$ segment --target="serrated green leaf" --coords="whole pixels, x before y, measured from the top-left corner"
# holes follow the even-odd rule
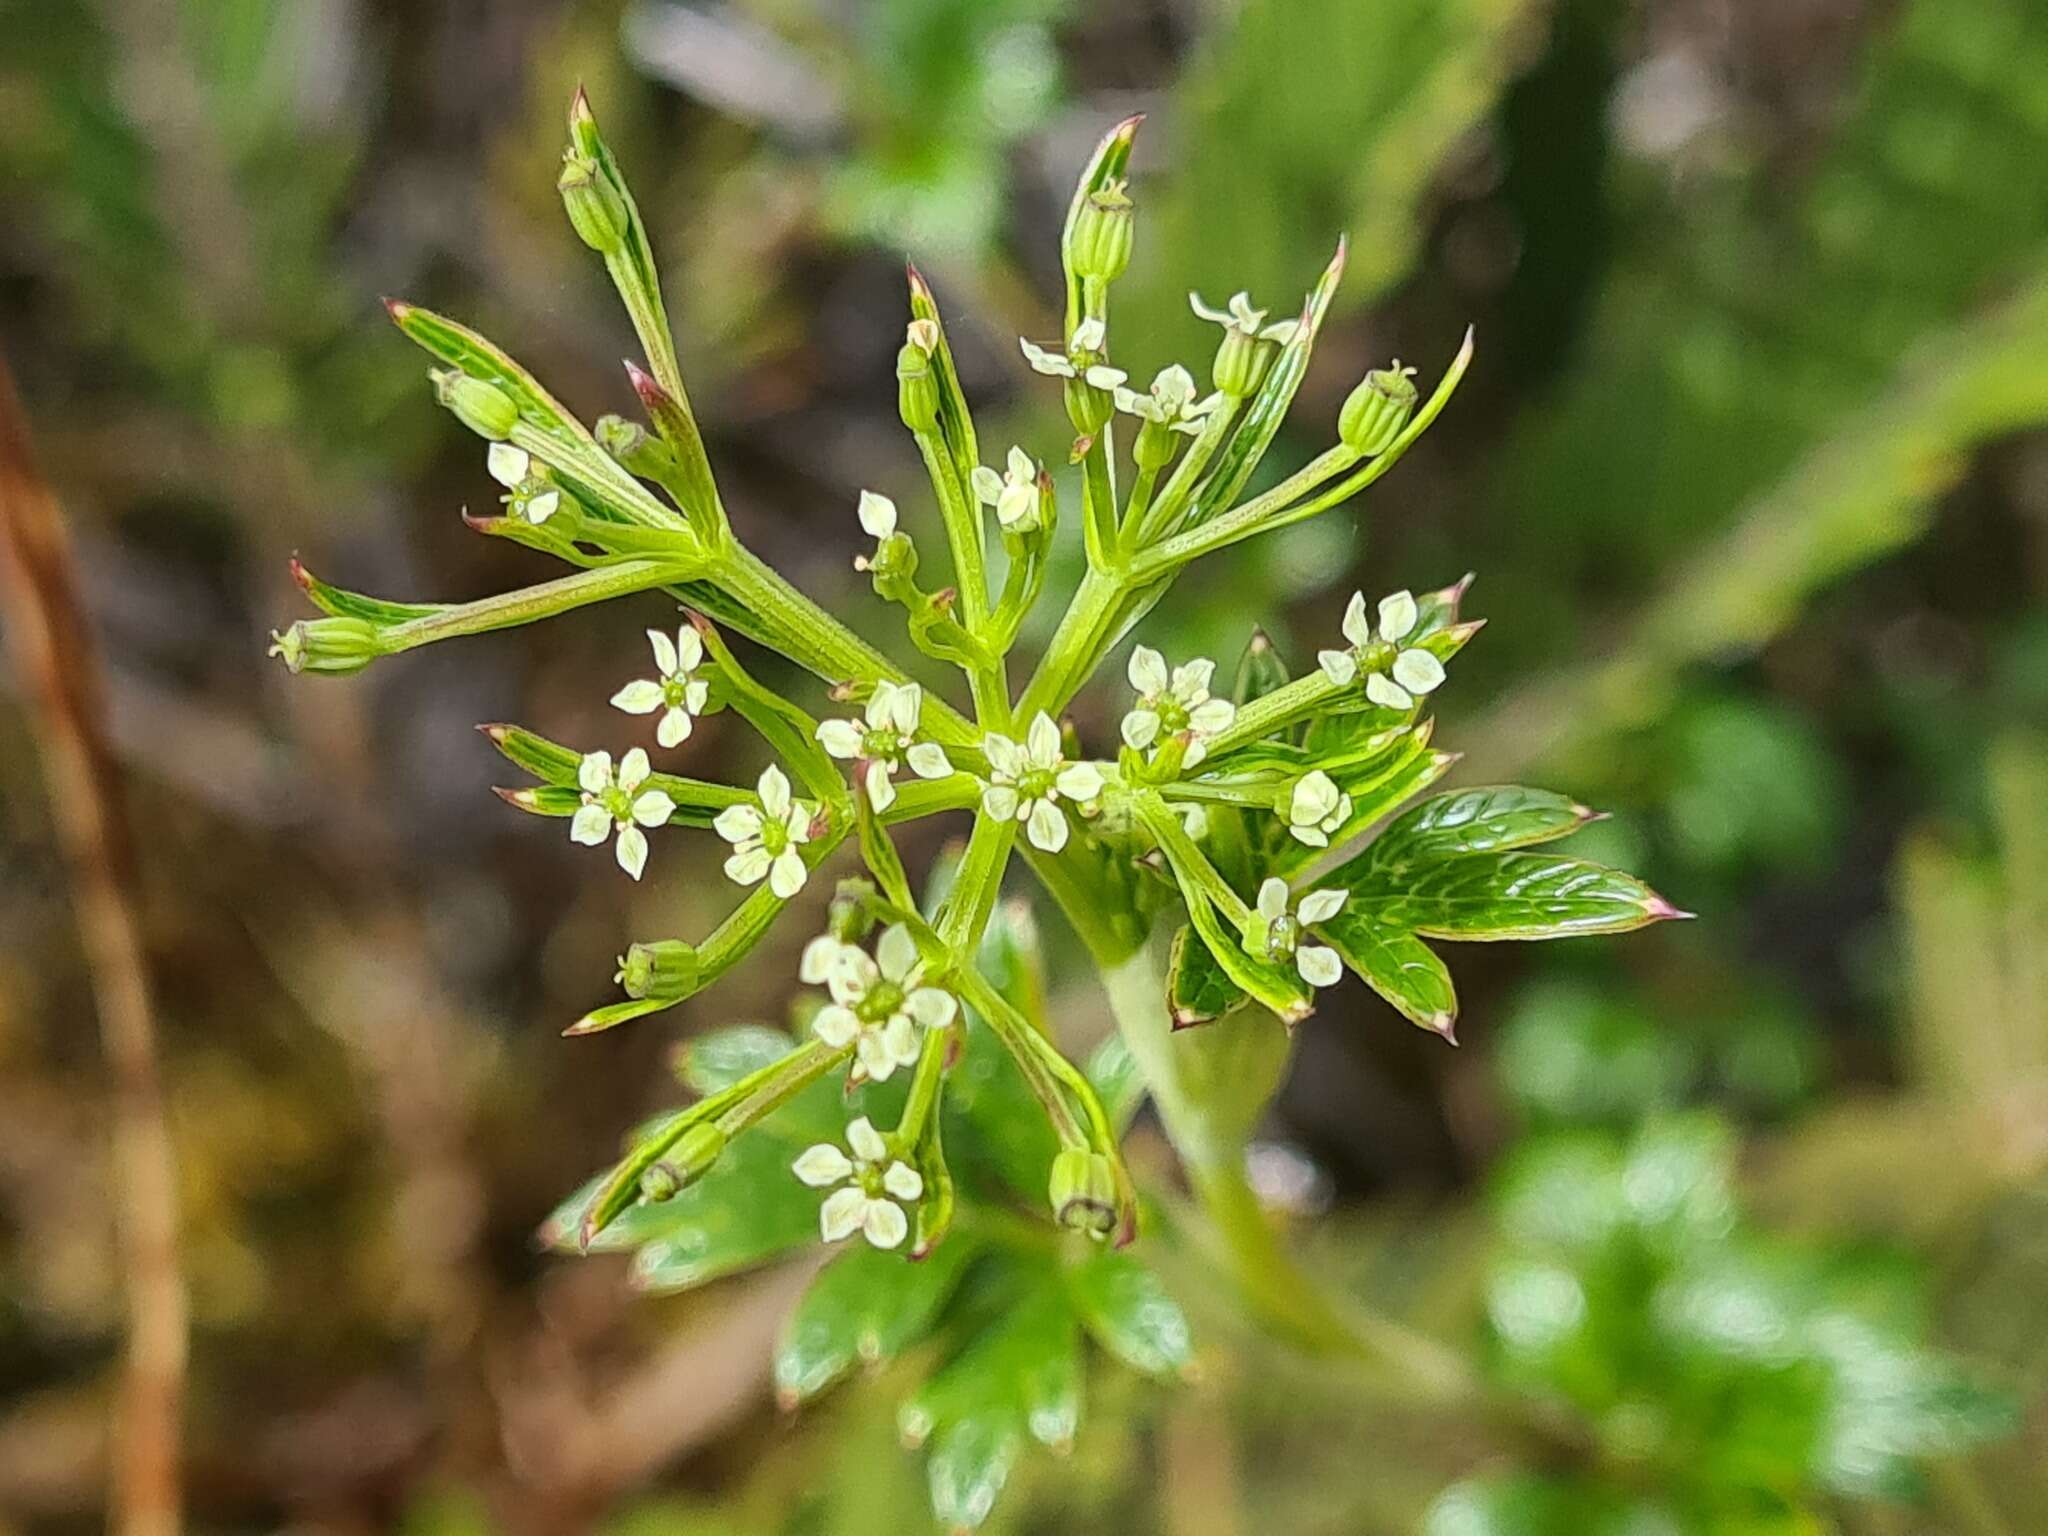
[[[1376,993],[1411,1022],[1448,1038],[1452,1036],[1458,1007],[1452,976],[1439,956],[1411,932],[1385,926],[1366,911],[1347,908],[1315,930]]]
[[[900,1254],[883,1252],[864,1244],[854,1247],[822,1270],[784,1324],[775,1349],[774,1378],[778,1396],[790,1407],[814,1396],[843,1376],[857,1361],[872,1364],[891,1359],[927,1334],[977,1249],[969,1238],[956,1236],[916,1263],[906,1263]]]
[[[1367,856],[1374,866],[1390,870],[1475,853],[1506,852],[1558,839],[1582,827],[1595,814],[1564,795],[1523,786],[1480,786],[1432,796],[1395,819],[1371,846]]]
[[[1184,1027],[1217,1019],[1247,1002],[1246,994],[1225,973],[1199,935],[1188,925],[1176,931],[1170,951],[1167,987],[1169,1011],[1175,1027]]]
[[[1434,937],[1470,941],[1548,939],[1590,934],[1627,932],[1679,914],[1641,882],[1621,872],[1582,860],[1547,854],[1517,853],[1469,856],[1392,875],[1372,865],[1369,852],[1335,871],[1328,883],[1349,885],[1361,909],[1381,925]]]
[[[1141,1373],[1162,1375],[1184,1371],[1192,1361],[1192,1333],[1185,1314],[1154,1271],[1126,1251],[1097,1248],[1063,1270],[1063,1278],[1077,1313],[1092,1337],[1109,1353]]]
[[[959,1421],[939,1433],[928,1461],[928,1487],[933,1514],[950,1531],[971,1530],[980,1526],[990,1514],[1023,1445],[1022,1417],[1012,1409]]]

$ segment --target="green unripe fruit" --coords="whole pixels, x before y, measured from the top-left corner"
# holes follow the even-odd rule
[[[653,1164],[641,1175],[640,1192],[644,1199],[657,1203],[669,1200],[709,1172],[724,1151],[729,1137],[715,1125],[707,1121],[691,1126],[679,1139],[667,1157]]]
[[[606,179],[596,161],[571,149],[567,154],[557,185],[573,229],[588,247],[606,256],[623,251],[630,231],[630,215],[621,193]]]
[[[1111,182],[1086,197],[1075,223],[1068,249],[1068,264],[1078,277],[1106,282],[1119,278],[1129,265],[1134,239],[1134,207],[1121,182]]]
[[[1097,1239],[1108,1236],[1117,1224],[1117,1193],[1114,1173],[1106,1156],[1081,1147],[1068,1147],[1054,1158],[1049,1183],[1049,1198],[1057,1223],[1066,1229],[1086,1232]]]
[[[474,432],[487,440],[500,441],[508,437],[520,419],[518,407],[510,395],[493,384],[453,370],[445,370],[434,375],[438,401]]]
[[[296,622],[283,632],[274,632],[269,654],[281,658],[290,672],[344,675],[359,671],[383,653],[376,628],[364,619],[333,616]]]
[[[680,999],[696,989],[699,970],[697,951],[692,945],[679,940],[634,943],[621,960],[617,980],[628,996],[636,1000],[652,998]]]
[[[1236,327],[1227,327],[1212,365],[1212,382],[1219,392],[1233,398],[1248,398],[1259,387],[1279,350],[1276,343],[1263,340]]]
[[[898,351],[897,374],[899,386],[899,413],[906,427],[920,433],[935,430],[938,421],[940,402],[938,383],[932,372],[930,353],[912,342],[908,342]]]
[[[1418,398],[1410,369],[1401,369],[1397,361],[1392,369],[1370,371],[1348,397],[1340,412],[1338,431],[1344,444],[1362,457],[1374,457],[1384,452],[1396,439],[1412,415]]]

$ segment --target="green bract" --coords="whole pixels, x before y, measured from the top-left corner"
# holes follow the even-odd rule
[[[1170,363],[1141,395],[1115,360],[1143,350],[1115,327],[1111,300],[1135,231],[1127,169],[1135,118],[1106,135],[1080,178],[1061,242],[1067,289],[1062,336],[1022,350],[1061,398],[1076,436],[1037,450],[979,440],[933,292],[913,267],[896,383],[899,412],[929,477],[935,517],[903,519],[889,498],[863,491],[854,515],[873,548],[858,560],[918,651],[960,673],[964,703],[923,686],[749,551],[723,505],[684,386],[646,228],[580,93],[559,184],[575,233],[605,260],[647,359],[627,368],[647,425],[605,416],[593,432],[491,341],[414,305],[391,304],[394,322],[434,358],[435,397],[482,438],[507,511],[471,525],[557,557],[570,574],[475,604],[397,604],[295,573],[322,617],[287,627],[277,649],[294,672],[347,672],[434,640],[539,621],[597,601],[661,591],[676,605],[613,685],[620,742],[585,752],[511,725],[483,729],[530,784],[499,793],[584,844],[610,844],[628,876],[689,847],[702,876],[730,878],[736,905],[709,934],[625,945],[616,978],[625,994],[569,1026],[578,1035],[610,1028],[712,988],[792,908],[813,913],[827,862],[856,851],[867,877],[838,884],[828,926],[804,935],[802,1038],[753,1027],[698,1040],[683,1062],[693,1102],[650,1123],[548,1226],[561,1246],[632,1250],[637,1281],[652,1290],[692,1286],[823,1238],[849,1244],[796,1311],[776,1361],[787,1402],[931,1337],[945,1358],[902,1409],[905,1438],[930,1445],[934,1508],[954,1526],[979,1522],[1026,1443],[1068,1444],[1080,1420],[1085,1337],[1136,1370],[1167,1374],[1189,1363],[1187,1322],[1151,1270],[1127,1252],[1141,1213],[1119,1141],[1140,1093],[1149,1089],[1204,1198],[1229,1201],[1228,1168],[1285,1058],[1272,1022],[1247,1015],[1205,1032],[1217,1045],[1167,1032],[1257,1005],[1292,1027],[1348,967],[1409,1020],[1449,1037],[1457,1011],[1449,974],[1428,941],[1543,938],[1627,930],[1680,913],[1631,877],[1547,849],[1591,815],[1566,798],[1514,787],[1449,792],[1403,810],[1451,767],[1425,709],[1479,624],[1460,614],[1468,585],[1354,597],[1339,634],[1298,674],[1257,634],[1228,684],[1210,660],[1133,650],[1119,742],[1082,743],[1062,720],[1067,707],[1197,558],[1342,505],[1392,469],[1450,400],[1472,355],[1470,334],[1425,400],[1400,369],[1372,373],[1345,411],[1339,442],[1254,496],[1245,494],[1299,387],[1345,264],[1341,245],[1297,308],[1198,307],[1224,330],[1215,356]],[[1028,910],[998,896],[1021,855],[1108,978],[1123,1036],[1085,1072],[1051,1039]],[[1045,590],[1062,511],[1047,464],[1075,463],[1084,569],[1042,654],[1013,674],[1016,640]],[[687,751],[696,719],[731,710],[775,758],[753,784],[720,784],[666,771],[649,753]],[[972,817],[965,849],[922,902],[890,838],[893,825],[940,814]],[[810,699],[786,698],[748,672],[729,633],[779,652],[821,680]],[[1172,934],[1169,974],[1143,979],[1153,934]],[[1286,1325],[1319,1326],[1296,1302]]]

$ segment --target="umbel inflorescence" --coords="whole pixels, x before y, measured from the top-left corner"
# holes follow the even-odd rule
[[[481,439],[504,509],[470,526],[557,558],[570,574],[473,604],[400,604],[347,592],[294,569],[321,616],[291,624],[273,648],[293,672],[346,673],[428,642],[524,624],[611,599],[663,593],[677,606],[618,675],[615,747],[580,751],[510,724],[482,729],[532,784],[500,794],[641,877],[651,859],[709,860],[735,887],[732,914],[702,939],[634,943],[619,962],[622,998],[579,1019],[570,1034],[605,1030],[705,990],[749,953],[848,842],[866,871],[833,887],[825,931],[804,936],[799,973],[813,1000],[804,1035],[697,1077],[698,1099],[650,1125],[573,1206],[574,1240],[587,1247],[625,1214],[705,1195],[750,1134],[825,1081],[855,1093],[833,1129],[779,1159],[779,1179],[817,1194],[821,1235],[922,1257],[936,1250],[964,1204],[941,1133],[960,1064],[983,1038],[1050,1131],[1035,1176],[1058,1226],[1126,1243],[1139,1213],[1118,1144],[1123,1116],[988,963],[1000,888],[1013,861],[1027,865],[1105,964],[1164,925],[1175,935],[1161,1007],[1186,1026],[1258,1005],[1292,1026],[1348,967],[1410,1020],[1449,1037],[1457,1006],[1448,973],[1426,939],[1530,938],[1626,930],[1676,913],[1630,876],[1536,849],[1577,829],[1591,814],[1565,797],[1513,787],[1440,794],[1397,814],[1450,767],[1423,711],[1479,625],[1460,614],[1467,585],[1353,597],[1338,632],[1298,676],[1257,636],[1234,671],[1137,643],[1113,670],[1127,703],[1115,742],[1079,741],[1064,712],[1195,560],[1346,504],[1390,470],[1444,408],[1471,358],[1470,334],[1426,401],[1400,365],[1368,373],[1345,402],[1331,447],[1257,495],[1244,494],[1301,381],[1344,265],[1342,245],[1296,311],[1192,301],[1220,333],[1206,366],[1169,362],[1141,388],[1126,368],[1145,348],[1116,330],[1109,298],[1130,260],[1136,218],[1126,172],[1137,119],[1111,130],[1079,179],[1062,235],[1065,322],[1059,338],[1021,342],[1023,363],[1059,391],[1073,435],[1047,458],[981,444],[932,291],[914,269],[895,383],[900,416],[929,475],[934,517],[864,490],[849,515],[863,535],[857,567],[901,614],[911,646],[962,683],[961,701],[912,677],[749,551],[720,497],[684,386],[644,223],[580,93],[559,186],[575,233],[606,262],[647,358],[626,368],[645,422],[607,415],[588,428],[491,341],[419,306],[391,303],[392,319],[436,359],[436,398]],[[681,775],[698,719],[729,709],[755,730],[773,759],[751,784]],[[940,814],[971,819],[964,851],[922,902],[890,840],[894,826]],[[1078,521],[1086,564],[1049,642],[1027,667],[1015,641],[1044,591],[1063,521]],[[729,632],[781,654],[822,681],[809,704],[766,687],[734,652]],[[967,1189],[972,1201],[1014,1199],[1016,1177]],[[1310,874],[1377,827],[1362,852]]]

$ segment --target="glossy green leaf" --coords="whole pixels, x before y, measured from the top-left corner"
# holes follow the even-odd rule
[[[1315,930],[1379,996],[1411,1022],[1448,1038],[1453,1036],[1458,1006],[1452,978],[1440,957],[1410,931],[1386,926],[1366,911],[1347,908]]]
[[[1557,938],[1588,934],[1627,932],[1678,915],[1677,910],[1635,878],[1601,865],[1558,855],[1526,853],[1474,855],[1405,872],[1397,878],[1372,864],[1369,851],[1334,872],[1330,882],[1349,885],[1362,909],[1383,925],[1435,937],[1472,941]]]
[[[1082,1322],[1096,1342],[1116,1358],[1145,1374],[1164,1375],[1186,1371],[1192,1360],[1192,1334],[1186,1315],[1155,1272],[1126,1250],[1095,1249],[1063,1271],[1064,1282]]]
[[[1217,1019],[1247,1002],[1246,993],[1224,972],[1209,949],[1192,927],[1184,926],[1177,931],[1172,942],[1167,979],[1168,1007],[1176,1029]]]
[[[1518,786],[1484,786],[1457,790],[1430,797],[1395,819],[1372,845],[1368,857],[1372,866],[1390,871],[1469,854],[1506,852],[1561,838],[1585,825],[1596,813],[1555,792]]]
[[[794,1406],[832,1385],[857,1363],[873,1364],[891,1359],[927,1334],[977,1249],[970,1240],[956,1235],[916,1263],[907,1263],[901,1254],[879,1251],[863,1243],[854,1246],[822,1269],[782,1328],[775,1350],[774,1378],[778,1396],[785,1406]]]

